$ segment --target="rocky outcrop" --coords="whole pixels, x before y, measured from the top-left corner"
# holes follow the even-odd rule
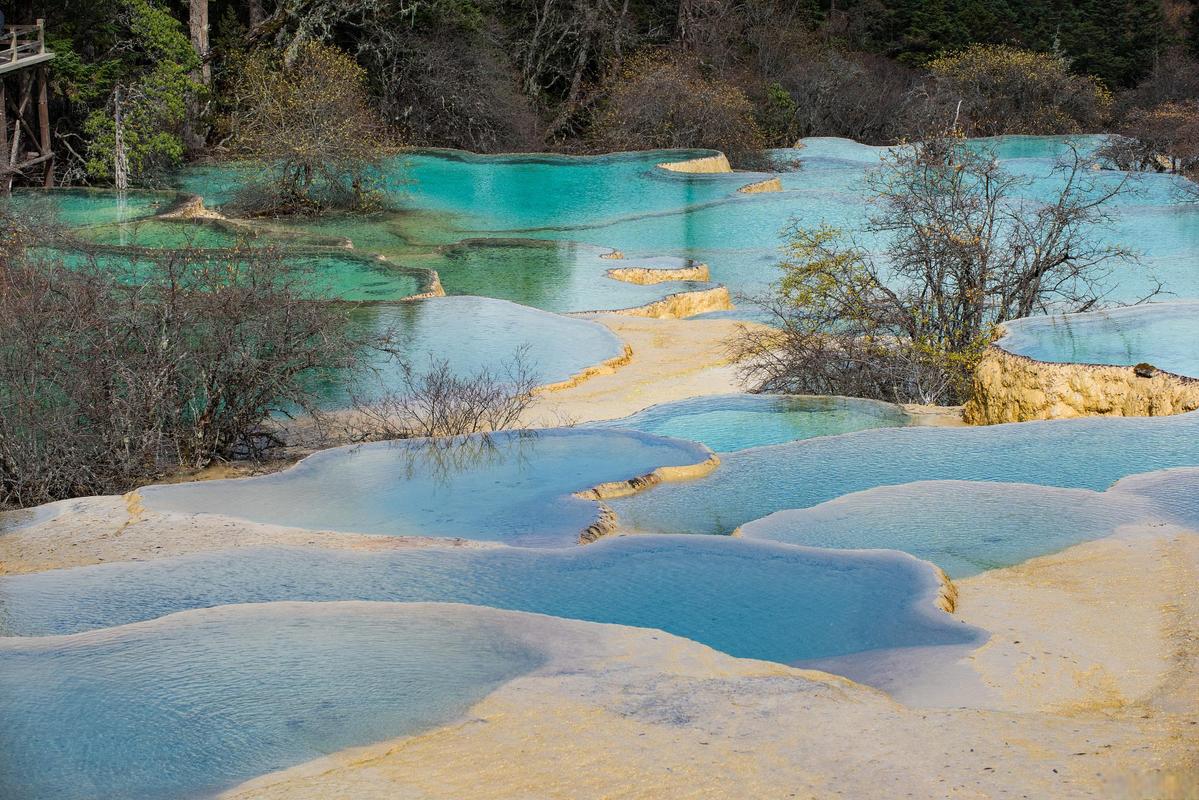
[[[934,602],[937,607],[943,611],[950,614],[955,613],[958,597],[958,589],[946,572],[936,565],[931,565],[936,575],[939,585]]]
[[[781,179],[777,176],[768,179],[748,184],[739,188],[737,192],[746,194],[759,193],[765,193],[778,192],[782,191]]]
[[[540,395],[572,388],[597,375],[610,374],[631,361],[633,356],[633,349],[625,343],[622,353],[597,365],[587,368],[562,381],[541,386],[536,390]]]
[[[964,408],[964,417],[971,425],[1092,416],[1161,416],[1183,413],[1199,408],[1199,380],[1159,370],[1145,363],[1134,367],[1042,362],[1010,353],[994,345],[987,350],[974,375],[972,399]]]
[[[604,483],[587,490],[575,493],[576,497],[599,501],[630,496],[660,483],[687,480],[707,476],[720,465],[719,457],[711,452],[706,460],[697,464],[676,466],[664,466],[644,475],[625,480]]]
[[[441,283],[439,273],[435,270],[424,268],[407,268],[420,273],[421,284],[418,293],[402,298],[402,301],[412,301],[447,296]],[[379,256],[379,260],[391,263],[387,258]]]
[[[708,266],[702,263],[694,263],[684,267],[674,268],[620,267],[609,269],[606,274],[610,278],[624,282],[641,285],[650,285],[674,281],[700,281],[705,282],[710,280],[710,272]]]
[[[602,501],[615,498],[626,497],[665,482],[689,480],[706,476],[719,466],[720,460],[716,454],[710,452],[706,460],[697,464],[660,467],[649,473],[626,480],[604,483],[587,490],[576,492],[573,496],[598,502],[599,508],[596,520],[579,534],[579,544],[588,544],[615,532],[619,527],[616,515],[609,506],[605,505]]]
[[[166,220],[225,219],[223,214],[205,207],[201,195],[191,195],[185,197],[165,211],[157,215],[157,218]]]
[[[579,536],[579,544],[590,544],[602,538],[615,532],[617,528],[616,514],[606,505],[600,503],[596,521],[581,532]]]
[[[726,156],[722,153],[716,155],[673,162],[659,162],[658,167],[669,171],[682,173],[701,174],[729,173],[733,171],[731,166]]]
[[[661,299],[642,306],[606,312],[626,316],[636,316],[660,319],[679,319],[713,311],[729,310],[733,307],[728,289],[722,285],[708,289],[680,292],[668,295]]]

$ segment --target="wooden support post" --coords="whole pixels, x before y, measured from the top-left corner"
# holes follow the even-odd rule
[[[13,177],[11,169],[12,164],[9,158],[8,135],[7,95],[6,84],[4,78],[0,76],[0,153],[3,153],[3,161],[0,165],[0,187],[5,195],[10,195]]]
[[[47,188],[52,188],[54,180],[54,159],[51,147],[51,136],[48,103],[48,69],[43,66],[38,68],[37,79],[39,83],[38,110],[40,139],[39,144],[40,155],[49,157],[45,163],[43,181],[43,185]],[[38,20],[40,34],[42,21]]]
[[[41,167],[43,184],[47,187],[53,186],[55,176],[49,106],[49,73],[47,63],[55,54],[46,50],[44,19],[38,19],[35,25],[7,26],[0,34],[0,192],[9,193],[18,174],[29,178],[38,173],[32,168]]]
[[[8,126],[8,116],[7,107],[8,103],[7,94],[7,86],[5,81],[0,78],[0,151],[7,153],[9,139]]]
[[[18,80],[20,92],[18,101],[14,106],[14,113],[13,134],[10,145],[8,159],[10,170],[19,163],[21,132],[22,124],[28,100],[28,81],[22,75]],[[9,185],[11,186],[11,171],[10,173]]]

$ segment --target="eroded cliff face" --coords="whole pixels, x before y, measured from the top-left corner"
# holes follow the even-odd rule
[[[723,153],[715,155],[679,161],[658,163],[658,167],[669,171],[685,173],[702,174],[729,173],[733,171],[727,157]]]
[[[678,281],[710,281],[710,271],[706,264],[699,263],[674,269],[638,267],[620,267],[607,270],[607,276],[615,280],[640,285],[652,285],[660,283]]]
[[[731,310],[733,307],[728,289],[724,285],[702,290],[678,292],[642,306],[605,312],[625,316],[635,316],[662,319],[680,319],[714,311]]]
[[[1009,353],[993,345],[987,350],[974,375],[972,399],[965,406],[964,417],[971,425],[1092,416],[1160,416],[1183,413],[1199,408],[1199,381],[1141,365],[1130,367],[1042,362]]]
[[[776,177],[775,177],[751,183],[739,188],[737,192],[748,194],[782,192],[782,186],[780,178]]]

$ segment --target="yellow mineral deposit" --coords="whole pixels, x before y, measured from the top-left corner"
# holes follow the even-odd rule
[[[1092,416],[1160,416],[1184,413],[1199,408],[1199,380],[1154,369],[1150,365],[1114,366],[1044,362],[1012,354],[992,345],[986,352],[976,370],[973,381],[973,397],[964,409],[965,419],[972,424],[985,424]]]

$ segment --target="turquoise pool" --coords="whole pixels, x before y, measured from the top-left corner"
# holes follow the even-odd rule
[[[46,190],[30,189],[15,189],[10,202],[18,208],[25,208],[40,214],[53,215],[64,225],[76,228],[126,222],[151,216],[168,210],[180,200],[181,196],[177,192],[139,191],[128,191],[122,194],[111,190],[79,188]]]
[[[977,643],[981,633],[934,607],[939,582],[930,566],[898,551],[848,552],[715,537],[610,537],[588,546],[554,550],[445,547],[366,552],[301,548],[266,548],[60,570],[0,579],[6,610],[3,630],[10,635],[72,633],[150,619],[189,609],[248,602],[361,600],[458,602],[585,620],[660,629],[701,642],[731,655],[791,663],[802,660],[901,647]]]
[[[782,230],[792,222],[860,229],[869,211],[863,179],[888,151],[846,140],[809,139],[802,148],[774,151],[778,162],[797,162],[801,168],[782,173],[783,192],[741,195],[736,188],[765,176],[757,173],[690,175],[657,169],[658,162],[707,155],[707,151],[663,151],[591,157],[531,156],[479,156],[453,151],[418,151],[392,161],[381,181],[401,211],[370,216],[270,224],[271,236],[292,235],[353,240],[358,249],[446,268],[448,292],[490,295],[556,311],[607,309],[641,304],[653,287],[619,287],[604,279],[593,257],[596,248],[617,248],[633,259],[666,257],[708,263],[714,281],[737,293],[762,293],[775,278]],[[1140,173],[1131,177],[1132,192],[1118,199],[1111,222],[1095,229],[1096,238],[1140,252],[1142,264],[1116,264],[1104,281],[1107,302],[1132,302],[1144,296],[1160,281],[1175,298],[1199,298],[1199,272],[1193,269],[1195,248],[1199,246],[1199,204],[1178,202],[1179,177]],[[1054,163],[1074,145],[1086,153],[1103,142],[1100,136],[1000,138],[975,140],[1030,183],[1020,191],[1024,202],[1044,202],[1061,182],[1053,173]],[[242,169],[235,165],[187,169],[177,177],[181,190],[202,194],[212,206],[227,202]],[[559,246],[515,246],[515,250],[457,243],[480,238],[557,241]],[[1087,175],[1100,188],[1125,180],[1125,173],[1100,170]],[[97,220],[112,221],[97,198]],[[862,243],[878,249],[884,242],[877,238]]]
[[[901,408],[891,404],[865,399],[828,396],[804,396],[735,394],[700,398],[656,406],[626,418],[592,424],[590,427],[635,429],[659,435],[698,441],[717,452],[725,452],[822,436],[833,435],[874,428],[910,425],[911,417]]]
[[[341,250],[323,249],[298,249],[284,251],[282,256],[294,270],[298,289],[313,299],[329,299],[350,302],[393,302],[425,292],[432,279],[431,274],[424,270],[405,267],[371,256]],[[105,246],[93,253],[80,250],[46,250],[45,253],[60,254],[67,266],[73,268],[91,264],[110,270],[135,282],[141,280],[151,269],[155,261],[163,257],[162,253],[154,249],[111,247]],[[219,265],[230,256],[227,250],[197,249],[196,254],[204,264]]]
[[[4,752],[4,769],[0,769],[0,795],[9,800],[88,800],[99,797],[132,800],[209,797],[244,780],[348,748],[417,732],[453,721],[498,685],[538,667],[544,661],[537,648],[483,616],[450,607],[328,603],[231,606],[188,613],[147,623],[74,636],[0,640],[0,752]]]
[[[557,242],[532,239],[476,239],[440,248],[430,256],[407,256],[404,262],[435,270],[440,276],[444,290],[451,295],[477,295],[504,299],[541,309],[560,313],[618,310],[646,305],[673,293],[710,289],[717,284],[701,281],[671,281],[641,285],[614,279],[606,275],[610,269],[636,267],[661,270],[690,267],[690,261],[674,258],[611,259],[602,257],[611,251],[605,248],[564,241]]]
[[[597,504],[571,495],[603,483],[631,479],[661,467],[700,464],[711,455],[702,445],[629,431],[556,429],[526,432],[507,432],[449,440],[404,440],[326,450],[309,457],[282,473],[254,478],[153,486],[140,491],[148,508],[164,511],[212,513],[305,529],[488,540],[524,545],[573,546],[581,533],[597,519]]]
[[[572,224],[581,219],[598,219],[681,208],[724,196],[749,181],[741,174],[694,175],[657,170],[657,163],[712,155],[714,151],[698,150],[650,151],[581,157],[544,154],[482,155],[450,150],[418,150],[390,161],[381,177],[383,188],[401,204],[455,214],[461,230],[487,231]],[[240,175],[238,166],[188,168],[178,176],[177,185],[182,191],[202,195],[208,205],[219,206],[229,202]]]
[[[1005,334],[996,344],[1009,352],[1042,361],[1104,364],[1109,365],[1132,365],[1147,362],[1163,370],[1186,376],[1199,377],[1199,302],[1150,303],[1150,304],[1079,314],[1025,318],[1005,324]]]
[[[1020,423],[970,428],[911,427],[879,429],[750,449],[723,455],[720,469],[706,477],[685,483],[665,484],[634,496],[609,502],[623,525],[644,532],[726,534],[748,522],[785,509],[806,508],[857,491],[924,480],[972,480],[1103,490],[1125,476],[1172,467],[1199,465],[1199,412],[1169,417],[1131,418],[1098,418]]]

